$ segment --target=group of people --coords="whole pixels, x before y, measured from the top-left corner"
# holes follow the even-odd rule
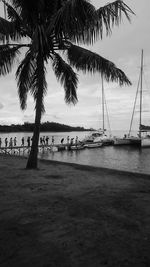
[[[40,137],[40,145],[49,145],[49,137],[47,136],[42,136],[44,137]],[[53,141],[53,137],[52,135],[52,139]]]
[[[16,147],[17,145],[17,139],[16,137],[12,138],[11,136],[9,140],[7,137],[4,140],[4,145],[2,144],[3,142],[2,143],[2,138],[0,138],[0,147],[4,146],[5,147]],[[71,138],[68,136],[67,135],[66,143],[69,145],[75,145],[73,144],[77,145],[78,143],[78,136],[75,137],[77,138]],[[39,141],[40,145],[47,145],[48,147],[49,143],[49,137],[47,136],[41,136]],[[32,137],[28,136],[26,140],[27,142],[27,146],[30,147],[32,142]],[[25,139],[23,136],[21,139],[21,146],[25,146]],[[55,141],[54,136],[52,136],[51,141],[51,145],[54,145]],[[64,144],[64,140],[66,139],[62,138],[61,140],[61,144]]]
[[[67,144],[70,145],[75,145],[73,144],[77,145],[79,141],[78,140],[78,136],[76,136],[76,138],[70,138],[68,135],[67,138]],[[64,138],[61,139],[61,144],[65,143],[64,142]],[[73,140],[75,139],[75,141]]]
[[[11,136],[8,140],[7,136],[4,140],[4,144],[3,146],[2,138],[0,138],[0,147],[2,147],[2,146],[7,148],[8,147],[12,148],[10,147],[16,147],[17,145],[17,137],[12,138]],[[27,146],[30,146],[32,139],[31,137],[27,137]],[[25,144],[25,139],[23,136],[21,139],[21,146],[24,146]]]
[[[4,146],[6,147],[10,147],[17,146],[17,138],[16,137],[12,138],[12,137],[8,140],[7,136],[4,140]],[[0,138],[0,147],[2,147],[2,138]]]

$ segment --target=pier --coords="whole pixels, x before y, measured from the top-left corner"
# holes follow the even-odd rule
[[[5,146],[1,147],[0,148],[0,154],[5,154],[14,155],[12,154],[21,155],[28,154],[30,152],[31,148],[31,146],[7,146],[3,147]],[[57,152],[58,151],[64,150],[68,148],[69,144],[49,144],[47,145],[38,145],[38,148],[39,152],[43,152],[44,154],[44,151],[48,150],[53,151],[55,151],[55,148]]]

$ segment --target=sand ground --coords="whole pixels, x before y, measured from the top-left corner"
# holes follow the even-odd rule
[[[39,162],[39,170],[25,170],[26,159],[17,157],[7,156],[0,156],[0,267],[28,267],[32,266],[41,267],[97,267],[106,266],[117,267],[132,266],[141,267],[150,266],[150,177],[147,175],[141,175],[96,168],[71,164],[67,164],[52,162]]]

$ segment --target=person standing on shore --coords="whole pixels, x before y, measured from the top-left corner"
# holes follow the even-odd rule
[[[22,141],[21,146],[24,146],[24,137],[22,137],[21,141],[21,143]]]
[[[43,143],[43,139],[44,138],[40,137],[40,145],[44,144]]]
[[[27,138],[27,144],[29,148],[30,146],[30,137]]]
[[[46,139],[46,145],[48,145],[49,137],[47,135],[45,141]]]
[[[54,136],[52,136],[52,145],[54,145]]]
[[[70,140],[69,136],[67,136],[67,144],[69,144],[69,140]]]
[[[5,139],[5,147],[7,147],[8,143],[8,139],[6,137]]]
[[[71,138],[70,145],[73,145],[73,142],[74,138]]]
[[[78,136],[76,136],[75,143],[76,147],[78,143]]]
[[[15,136],[14,141],[14,146],[18,145],[17,144],[17,140]]]
[[[45,145],[45,136],[43,136],[43,145]]]
[[[61,144],[63,144],[64,140],[64,138],[61,139]]]

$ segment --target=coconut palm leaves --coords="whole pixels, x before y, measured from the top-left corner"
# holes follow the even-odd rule
[[[56,14],[53,20],[55,31],[55,35],[58,36],[63,34],[63,36],[67,37],[71,40],[77,42],[81,42],[85,44],[89,43],[90,44],[97,40],[100,36],[102,39],[104,30],[105,28],[106,35],[110,34],[112,28],[114,24],[119,25],[123,18],[123,14],[130,22],[130,16],[133,12],[123,1],[119,0],[115,1],[104,6],[96,10],[90,3],[85,0],[75,0],[73,1],[66,1],[66,4],[62,6]]]
[[[60,54],[55,53],[53,60],[53,68],[56,76],[59,81],[60,79],[61,84],[63,84],[65,91],[65,99],[66,103],[71,103],[76,104],[77,100],[77,96],[76,92],[78,79],[76,74],[73,70],[59,55]]]
[[[123,18],[123,14],[130,22],[130,15],[135,13],[122,1],[118,0],[114,2],[108,4],[103,7],[101,7],[97,10],[96,11],[98,18],[97,22],[95,26],[102,39],[103,34],[103,30],[105,27],[106,35],[107,35],[111,33],[112,32],[111,30],[114,25],[119,25]]]
[[[117,68],[114,63],[111,62],[105,59],[99,55],[88,50],[72,44],[70,42],[70,46],[68,48],[67,52],[69,63],[73,66],[78,70],[81,70],[85,72],[89,72],[94,73],[98,71],[102,73],[104,78],[109,82],[110,81],[114,81],[119,82],[120,85],[126,84],[127,85],[131,85],[131,83],[126,76],[123,71]]]
[[[70,39],[77,39],[77,40],[83,35],[85,31],[85,27],[88,21],[88,24],[92,23],[93,25],[95,18],[95,9],[93,5],[88,2],[84,0],[74,0],[72,1],[66,1],[64,5],[59,9],[52,19],[52,22],[54,26],[55,35],[58,37],[63,35],[64,36]]]
[[[17,82],[18,88],[18,93],[20,101],[20,105],[23,110],[26,109],[27,103],[27,95],[30,90],[32,90],[33,80],[33,78],[35,73],[36,67],[36,62],[32,55],[31,51],[28,51],[26,54],[25,58],[22,60],[17,70],[16,75]]]
[[[0,75],[4,75],[8,74],[11,70],[14,62],[16,58],[19,53],[19,48],[21,47],[16,46],[10,47],[7,45],[1,45],[0,48]]]
[[[47,85],[45,77],[46,73],[46,64],[50,63],[58,80],[64,88],[65,94],[65,99],[66,103],[71,103],[75,104],[77,101],[77,92],[78,78],[76,73],[73,68],[87,72],[95,73],[97,71],[103,74],[107,81],[117,81],[121,85],[125,84],[129,86],[130,82],[126,75],[111,62],[99,55],[76,45],[78,44],[91,44],[99,38],[103,37],[104,31],[107,35],[111,33],[113,25],[119,25],[124,15],[130,22],[130,15],[134,13],[123,1],[118,0],[97,9],[87,0],[29,0],[8,0],[6,1],[2,0],[5,4],[8,19],[0,18],[0,75],[4,75],[10,72],[16,60],[23,50],[24,57],[19,64],[16,74],[16,76],[21,109],[25,109],[27,105],[27,97],[29,92],[35,100],[35,128],[33,138],[32,147],[27,166],[29,168],[33,168],[37,167],[37,163],[38,143],[41,117],[44,110],[44,97],[47,91]]]

